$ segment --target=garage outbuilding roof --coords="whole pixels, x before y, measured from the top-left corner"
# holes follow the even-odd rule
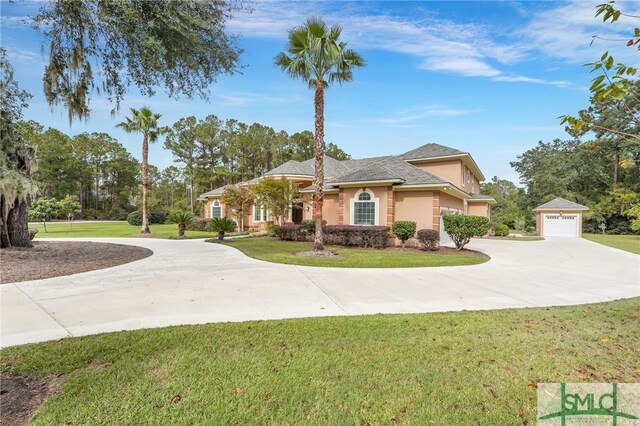
[[[550,210],[589,210],[589,207],[558,197],[533,209],[533,211]]]

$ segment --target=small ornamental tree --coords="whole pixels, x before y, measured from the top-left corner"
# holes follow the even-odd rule
[[[454,214],[442,216],[444,223],[445,231],[450,237],[454,243],[457,250],[461,250],[469,242],[472,237],[478,237],[487,234],[490,228],[490,222],[488,218],[480,216],[469,216]]]
[[[255,199],[255,197],[251,189],[245,185],[228,185],[224,190],[221,197],[221,201],[230,208],[240,227],[240,231],[244,231],[243,226],[244,218],[246,214],[246,208],[252,205]]]
[[[68,195],[66,197],[58,202],[58,210],[59,214],[64,215],[70,223],[75,215],[81,212],[81,206],[79,202],[75,200],[72,196]]]
[[[293,181],[282,179],[278,179],[271,177],[267,177],[262,179],[254,185],[252,189],[257,202],[265,207],[272,212],[280,225],[284,224],[288,216],[288,212],[293,200],[298,194],[297,188]]]
[[[187,225],[191,224],[194,220],[194,216],[191,212],[181,211],[174,211],[169,216],[169,220],[173,223],[178,225],[178,238],[184,238]]]
[[[55,198],[49,199],[41,198],[34,201],[29,208],[29,219],[37,221],[42,221],[44,228],[45,232],[48,232],[46,225],[46,221],[59,214],[59,205]]]
[[[416,222],[412,221],[397,221],[393,223],[391,231],[397,238],[401,240],[402,245],[402,249],[404,250],[406,241],[413,237],[416,232]]]

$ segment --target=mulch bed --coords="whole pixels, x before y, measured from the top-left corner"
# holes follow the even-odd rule
[[[152,255],[153,251],[143,247],[106,243],[58,241],[33,241],[34,248],[19,248],[1,249],[0,254],[0,262],[2,266],[0,277],[0,284],[48,278],[107,268],[139,260]]]
[[[34,413],[47,398],[56,393],[60,385],[60,378],[45,378],[41,379],[19,376],[0,375],[0,424],[17,426],[28,425],[31,418]]]

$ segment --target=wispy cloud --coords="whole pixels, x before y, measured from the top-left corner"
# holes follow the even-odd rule
[[[597,4],[603,1],[591,1],[575,0],[569,4],[564,3],[557,7],[536,13],[528,24],[515,34],[526,42],[529,46],[529,50],[537,51],[548,57],[555,58],[573,63],[582,63],[597,59],[602,52],[607,50],[614,54],[618,60],[627,60],[638,61],[638,53],[635,48],[625,48],[625,40],[629,38],[638,24],[638,20],[622,16],[619,21],[614,24],[602,22],[600,17],[594,17]],[[640,14],[640,1],[618,1],[615,6],[631,14]],[[606,39],[614,39],[622,41],[613,41],[597,40],[590,46],[594,34]]]
[[[404,110],[393,113],[391,117],[387,117],[375,120],[380,123],[390,125],[405,124],[420,121],[430,117],[452,117],[470,114],[480,111],[476,109],[466,109],[452,108],[440,105],[427,105]]]
[[[233,92],[231,93],[222,93],[215,96],[213,100],[214,102],[218,101],[220,104],[228,106],[239,106],[241,107],[253,105],[277,104],[293,102],[299,100],[293,96],[270,96],[257,93],[243,92]]]
[[[523,76],[516,76],[501,75],[494,77],[495,82],[496,81],[510,82],[521,83],[529,83],[546,85],[550,85],[558,87],[567,87],[571,85],[570,81],[562,80],[548,80]]]
[[[311,8],[318,15],[322,15],[328,24],[348,22],[344,29],[344,36],[351,46],[360,49],[376,49],[409,55],[419,59],[417,67],[424,70],[453,74],[470,77],[484,77],[503,82],[551,85],[564,88],[570,84],[565,81],[528,76],[513,75],[504,68],[530,58],[534,50],[567,50],[572,48],[583,35],[577,34],[561,38],[561,46],[548,47],[539,45],[553,37],[552,29],[562,27],[558,32],[570,34],[571,29],[559,24],[564,14],[575,5],[571,5],[532,14],[530,24],[520,31],[518,37],[512,37],[507,41],[500,41],[495,34],[497,29],[475,24],[462,24],[436,16],[428,11],[418,14],[421,18],[392,16],[373,11],[367,14],[345,7],[338,11],[330,8],[331,3],[326,2],[312,3],[307,2],[291,3],[262,2],[256,4],[252,13],[238,15],[229,25],[229,29],[245,36],[272,38],[285,40],[289,27],[304,22]],[[579,6],[579,16],[573,20],[584,25],[593,22],[593,4],[588,3],[588,7]],[[527,39],[535,36],[541,43],[530,43]]]
[[[13,62],[27,63],[42,62],[44,61],[42,56],[38,53],[20,48],[12,44],[8,44],[10,45],[5,46],[7,53],[8,58]]]
[[[32,17],[27,15],[21,16],[10,16],[2,15],[0,18],[0,23],[3,28],[9,28],[31,26],[33,22]]]

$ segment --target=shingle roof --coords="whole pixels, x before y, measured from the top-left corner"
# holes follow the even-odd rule
[[[434,143],[430,143],[398,156],[387,156],[341,161],[325,156],[324,161],[325,190],[331,189],[332,183],[382,181],[396,180],[400,185],[449,184],[449,182],[441,178],[408,163],[407,160],[461,154],[467,154],[458,150]],[[267,172],[265,176],[284,175],[296,175],[313,177],[315,173],[315,158],[300,162],[291,160]],[[200,198],[219,195],[223,192],[224,187],[220,187],[201,195]],[[314,190],[314,185],[302,189],[303,192]],[[244,183],[256,183],[260,178],[256,178]]]
[[[426,158],[437,157],[461,154],[465,154],[466,153],[459,150],[434,143],[429,143],[407,152],[398,156],[398,158],[405,160],[419,159]]]
[[[471,194],[470,199],[473,200],[495,200],[493,197],[485,195],[477,194]]]
[[[270,175],[307,175],[312,176],[314,172],[313,168],[309,168],[307,164],[292,160],[291,160],[267,172],[265,175],[269,176]]]
[[[220,195],[223,193],[225,186],[221,186],[223,187],[219,187],[212,190],[204,193],[199,196],[198,199],[203,199],[210,196],[215,196]]]
[[[541,210],[589,210],[588,207],[571,201],[558,197],[533,209],[534,211]]]

